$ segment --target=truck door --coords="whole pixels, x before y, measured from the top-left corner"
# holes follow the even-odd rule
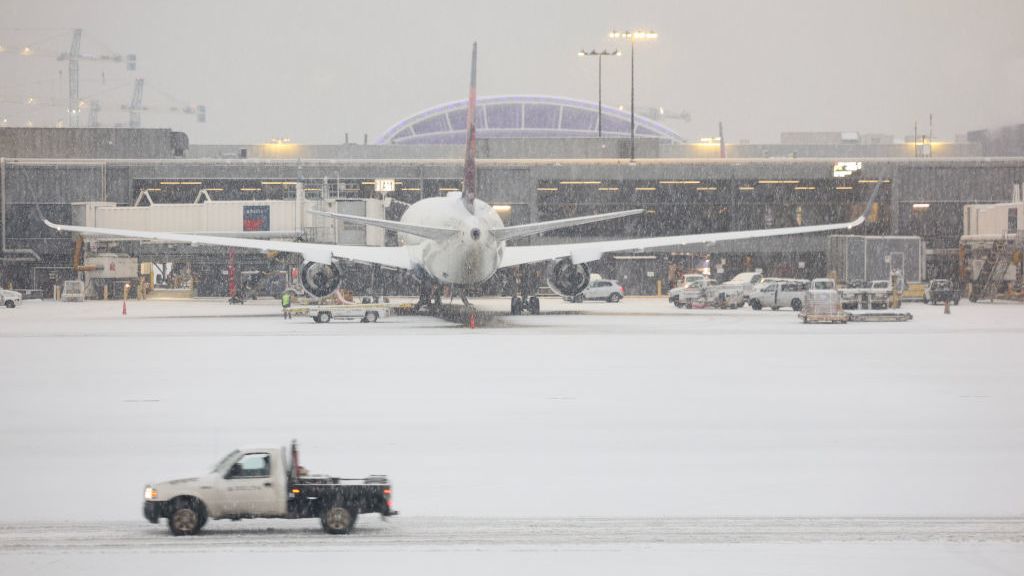
[[[282,503],[285,487],[274,477],[279,475],[273,474],[271,453],[265,452],[246,452],[233,464],[225,478],[224,485],[224,515],[229,516],[258,517],[270,517],[283,515]]]

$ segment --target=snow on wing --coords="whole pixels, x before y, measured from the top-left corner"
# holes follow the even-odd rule
[[[75,226],[56,224],[44,219],[44,223],[51,228],[61,231],[121,238],[134,238],[170,242],[220,246],[302,254],[304,260],[326,264],[333,263],[335,258],[344,259],[405,269],[412,268],[407,250],[403,247],[389,247],[355,246],[311,243],[238,237],[204,235],[115,229]]]

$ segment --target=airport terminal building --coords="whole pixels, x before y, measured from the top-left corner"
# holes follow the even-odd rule
[[[597,135],[598,113],[593,103],[548,97],[481,97],[479,109],[479,193],[509,225],[635,208],[646,210],[639,216],[557,231],[525,241],[534,243],[683,234],[842,222],[858,217],[876,187],[880,198],[857,235],[922,237],[927,250],[926,277],[954,276],[965,205],[1019,200],[1024,179],[1024,155],[987,157],[985,141],[895,144],[847,138],[790,138],[774,145],[684,142],[668,128],[644,117],[638,122],[632,160],[627,112],[603,110],[601,138]],[[36,214],[64,223],[132,222],[134,226],[164,231],[230,233],[349,243],[391,244],[396,238],[363,230],[330,229],[305,215],[303,207],[318,206],[398,220],[409,202],[461,190],[465,102],[454,102],[419,113],[393,126],[376,143],[312,146],[286,142],[254,145],[190,146],[184,133],[154,129],[100,129],[0,128],[1,283],[48,293],[54,284],[78,275],[84,253],[112,252],[152,262],[190,261],[199,272],[198,295],[223,295],[228,249],[112,241],[77,243],[75,238],[46,228]],[[771,276],[808,277],[829,274],[825,236],[801,236],[605,256],[592,270],[623,282],[628,294],[657,294],[680,274],[701,267],[724,276],[759,267]],[[286,257],[238,251],[238,267],[269,270],[301,264]],[[365,286],[369,272],[358,265],[345,269],[355,291]],[[414,294],[409,287],[395,281],[388,290]],[[500,278],[483,291],[502,292]]]

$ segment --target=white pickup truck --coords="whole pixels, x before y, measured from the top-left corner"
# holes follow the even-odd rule
[[[359,514],[378,513],[385,517],[398,514],[392,507],[391,487],[386,476],[372,476],[360,479],[349,479],[309,474],[299,465],[297,445],[293,442],[290,451],[285,447],[236,449],[227,455],[207,473],[198,476],[147,485],[144,492],[144,515],[151,523],[158,523],[161,518],[167,518],[170,531],[175,535],[192,535],[198,533],[208,519],[279,518],[320,518],[324,531],[331,534],[346,534],[351,530]]]

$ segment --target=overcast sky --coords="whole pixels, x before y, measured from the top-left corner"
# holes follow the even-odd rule
[[[371,141],[400,119],[433,105],[466,97],[471,42],[479,41],[479,94],[542,94],[596,100],[596,61],[576,56],[578,49],[629,47],[607,37],[611,29],[646,28],[659,32],[659,39],[638,46],[636,62],[637,105],[689,111],[692,121],[667,123],[687,139],[713,135],[723,120],[727,139],[777,143],[780,131],[854,131],[912,135],[915,119],[926,132],[929,112],[934,114],[935,138],[949,139],[968,130],[1024,121],[1024,2],[1019,0],[937,1],[859,0],[855,2],[805,1],[499,1],[246,1],[242,2],[110,0],[2,0],[4,19],[0,26],[0,42],[9,52],[0,56],[0,115],[16,125],[33,118],[38,126],[57,121],[59,109],[31,109],[10,102],[28,96],[53,100],[67,99],[66,65],[44,55],[28,58],[10,54],[29,42],[41,53],[65,50],[73,27],[84,28],[83,53],[117,52],[138,54],[138,76],[147,79],[146,105],[163,108],[178,103],[204,103],[208,108],[208,122],[200,125],[187,116],[151,112],[143,115],[144,127],[171,127],[188,132],[192,143],[256,143],[283,136],[302,143],[336,143],[368,133]],[[102,99],[104,123],[126,122],[128,114],[118,109],[130,99],[132,78],[121,65],[82,63],[82,96]],[[629,105],[629,51],[621,58],[605,61],[605,103]]]

